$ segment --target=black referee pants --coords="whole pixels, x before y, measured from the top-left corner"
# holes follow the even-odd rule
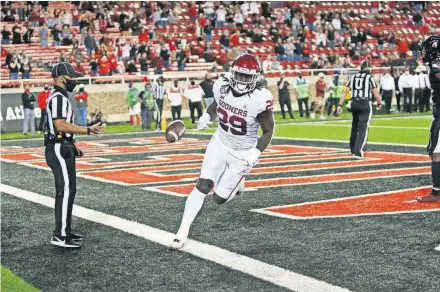
[[[413,95],[412,88],[403,88],[403,103],[404,111],[411,113],[412,109],[412,103]]]
[[[161,129],[162,112],[163,108],[163,99],[157,99],[153,102],[155,102],[156,114],[156,129]]]
[[[367,141],[368,137],[368,133],[369,125],[371,120],[372,112],[372,106],[369,101],[359,102],[353,101],[351,105],[351,110],[353,118],[352,122],[352,126],[350,140],[350,147],[351,153],[357,156],[363,157],[363,151]]]
[[[192,124],[196,123],[195,122],[195,110],[197,110],[197,111],[198,118],[199,120],[202,115],[203,110],[201,101],[197,102],[193,102],[189,101],[189,105],[190,113]]]
[[[47,164],[49,165],[54,175],[55,179],[56,196],[55,199],[55,235],[60,236],[70,236],[71,231],[72,209],[76,193],[76,179],[75,156],[75,147],[72,143],[49,143],[45,149],[45,156]]]

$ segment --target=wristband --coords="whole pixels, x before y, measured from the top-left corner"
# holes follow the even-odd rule
[[[338,104],[339,107],[344,107],[340,104]]]

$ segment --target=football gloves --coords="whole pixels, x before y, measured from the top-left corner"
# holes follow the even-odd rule
[[[197,123],[197,129],[199,130],[203,130],[207,129],[209,124],[211,124],[211,118],[209,114],[205,112],[200,118]]]
[[[256,165],[261,154],[261,151],[256,148],[253,148],[249,150],[246,156],[246,160],[248,164],[250,167],[254,167]]]
[[[82,158],[84,155],[83,151],[79,148],[75,146],[75,157],[80,158]]]

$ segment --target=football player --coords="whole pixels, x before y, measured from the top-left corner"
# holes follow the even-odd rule
[[[429,78],[431,83],[433,107],[432,106],[433,119],[430,132],[428,148],[427,149],[432,161],[432,180],[433,186],[431,192],[425,196],[416,197],[419,202],[440,202],[440,123],[440,35],[434,35],[429,37],[422,43],[420,61],[428,65],[429,69]]]
[[[261,68],[256,58],[249,54],[244,54],[239,56],[232,62],[230,72],[216,81],[213,87],[214,99],[198,122],[198,129],[203,130],[218,117],[219,124],[207,147],[202,164],[200,177],[195,187],[189,195],[187,199],[180,227],[170,247],[181,248],[188,236],[190,227],[203,205],[205,198],[214,186],[213,198],[216,203],[223,204],[231,200],[238,194],[244,192],[244,179],[255,165],[261,154],[268,146],[272,138],[274,129],[273,104],[273,97],[270,91],[261,87]],[[257,134],[260,126],[263,134],[258,138]]]

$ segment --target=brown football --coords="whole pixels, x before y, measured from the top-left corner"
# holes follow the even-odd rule
[[[183,137],[184,134],[186,129],[184,123],[180,120],[175,120],[169,124],[165,132],[165,136],[167,141],[171,143],[175,142],[179,140]]]

